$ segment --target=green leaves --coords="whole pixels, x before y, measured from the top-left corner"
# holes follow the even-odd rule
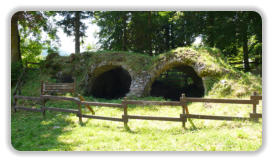
[[[20,50],[21,55],[23,62],[37,62],[42,59],[41,52],[42,54],[42,50],[49,49],[56,49],[56,47],[55,43],[57,43],[58,39],[56,35],[57,29],[53,27],[52,23],[54,23],[49,19],[56,14],[55,12],[47,11],[21,11],[17,13],[16,12],[17,16],[18,27],[20,38],[19,42],[20,41],[19,45],[17,45]]]
[[[38,60],[41,59],[40,53],[41,55],[43,48],[43,44],[40,43],[40,42],[33,40],[32,40],[25,38],[25,39],[21,41],[21,47],[20,45],[21,49],[22,57],[23,61],[34,62],[40,61]]]
[[[222,52],[228,59],[232,59],[239,58],[240,54],[241,58],[240,62],[243,61],[245,62],[245,70],[249,70],[248,67],[248,60],[253,58],[254,54],[255,53],[251,53],[254,46],[261,43],[262,33],[262,23],[260,15],[258,13],[251,11],[229,11],[223,12],[212,11],[208,12],[205,12],[204,18],[203,39],[205,44],[212,47],[214,46],[222,50]],[[255,55],[261,56],[262,53],[260,48],[260,51],[258,50]],[[263,59],[261,57],[258,62]],[[253,39],[256,38],[257,42]],[[252,43],[248,45],[248,43]]]
[[[100,28],[99,36],[101,45],[102,43],[101,49],[110,50],[118,50],[131,51],[141,53],[145,53],[153,55],[168,51],[177,47],[183,46],[187,46],[194,42],[196,37],[201,33],[201,20],[202,16],[201,12],[187,12],[165,11],[142,11],[144,12],[136,11],[107,11],[105,12],[95,12],[96,23]]]

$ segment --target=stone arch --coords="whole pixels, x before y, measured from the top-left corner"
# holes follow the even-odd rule
[[[86,78],[86,94],[95,96],[95,97],[112,99],[113,98],[119,98],[123,97],[129,92],[133,77],[132,71],[128,68],[128,66],[118,62],[112,62],[110,63],[104,62],[99,64],[92,67],[91,66],[90,72]]]
[[[150,72],[150,78],[146,84],[145,83],[144,92],[144,96],[146,96],[150,95],[150,93],[152,86],[156,79],[158,77],[163,73],[171,69],[179,67],[180,68],[187,69],[186,71],[190,72],[190,75],[194,78],[194,82],[198,83],[199,87],[201,87],[203,94],[207,91],[206,90],[204,83],[204,77],[201,73],[202,68],[203,70],[204,64],[198,63],[188,63],[181,59],[178,59],[174,58],[176,59],[171,59],[163,64],[163,63],[158,64],[154,66]]]

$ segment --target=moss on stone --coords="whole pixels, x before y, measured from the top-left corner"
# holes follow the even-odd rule
[[[206,95],[211,96],[237,96],[239,97],[249,95],[254,91],[261,93],[262,91],[261,78],[251,74],[238,71],[232,68],[226,61],[218,49],[203,47],[198,48],[192,47],[182,47],[154,56],[150,56],[147,54],[141,54],[128,52],[116,51],[83,52],[79,55],[72,54],[69,56],[60,56],[57,54],[48,55],[45,62],[44,72],[48,73],[50,76],[55,77],[57,73],[70,74],[77,78],[77,84],[80,89],[78,90],[84,89],[85,85],[87,85],[88,75],[92,73],[92,71],[103,65],[124,65],[133,76],[133,83],[147,83],[148,82],[164,71],[177,65],[187,65],[193,67],[196,72],[203,80],[206,91]],[[138,88],[146,90],[145,86]],[[138,79],[145,81],[141,82]],[[143,94],[147,94],[145,91]]]

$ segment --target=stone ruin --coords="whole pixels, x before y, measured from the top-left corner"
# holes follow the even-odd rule
[[[226,69],[222,68],[222,66],[214,64],[214,57],[208,53],[203,54],[190,48],[179,48],[177,49],[156,57],[152,57],[135,54],[131,54],[124,52],[117,52],[91,53],[86,52],[77,55],[73,54],[69,56],[63,57],[59,56],[49,57],[55,61],[46,61],[49,67],[57,67],[53,64],[58,64],[62,63],[61,68],[53,72],[52,75],[61,76],[67,74],[77,77],[77,87],[86,95],[91,95],[95,97],[111,99],[134,96],[138,97],[147,96],[160,96],[174,100],[177,100],[183,92],[188,96],[203,97],[210,87],[207,83],[207,81],[226,72]],[[172,79],[167,77],[169,74],[175,74]]]

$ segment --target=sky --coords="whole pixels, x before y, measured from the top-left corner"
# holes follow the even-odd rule
[[[75,49],[74,36],[66,36],[68,35],[64,33],[62,28],[57,26],[56,27],[56,23],[53,23],[53,18],[49,18],[51,19],[48,21],[50,21],[53,27],[57,28],[57,36],[59,37],[59,41],[58,50],[60,55],[70,55],[71,53],[75,53]],[[96,49],[100,48],[98,47],[100,46],[96,43],[99,41],[98,37],[96,37],[96,33],[99,32],[99,28],[96,24],[92,24],[91,21],[93,20],[89,19],[84,19],[86,20],[80,20],[87,25],[86,33],[86,37],[84,37],[84,44],[80,46],[80,50],[81,52],[85,51],[85,47],[90,44],[91,45]],[[44,40],[49,39],[46,32],[43,32],[42,37]],[[58,21],[62,19],[62,16],[57,16],[53,17]],[[47,50],[43,50],[42,53],[43,57],[47,55]]]
[[[59,51],[66,52],[67,54],[68,55],[75,52],[75,49],[74,36],[68,36],[64,33],[62,28],[58,28],[58,30],[57,34],[60,40],[60,44]],[[82,52],[84,51],[86,46],[89,44],[96,46],[97,41],[98,43],[98,39],[96,36],[96,32],[100,31],[99,30],[99,27],[95,24],[91,24],[90,21],[92,20],[88,19],[90,20],[82,20],[88,27],[86,31],[86,36],[88,36],[84,38],[84,45],[81,45],[80,50]]]

